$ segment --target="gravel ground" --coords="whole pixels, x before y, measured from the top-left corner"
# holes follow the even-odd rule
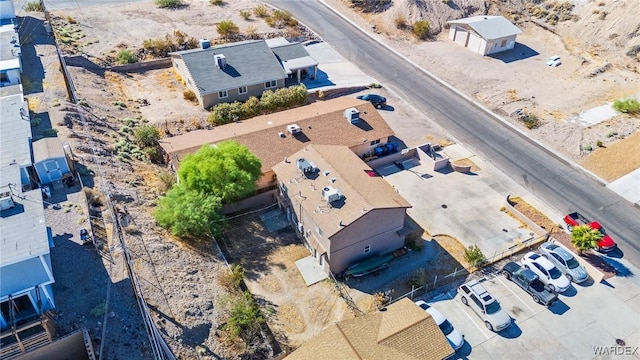
[[[55,247],[51,249],[53,273],[56,281],[53,286],[54,297],[56,306],[54,318],[59,329],[59,335],[63,336],[80,328],[86,328],[91,336],[96,356],[102,348],[102,359],[152,359],[146,333],[121,256],[115,254],[113,263],[101,257],[91,243],[83,245],[79,238],[79,228],[88,227],[87,216],[88,212],[85,203],[84,194],[76,181],[75,187],[52,190],[52,197],[46,200],[45,217],[54,237]]]

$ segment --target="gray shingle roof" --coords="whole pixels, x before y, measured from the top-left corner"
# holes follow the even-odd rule
[[[508,20],[501,16],[476,16],[447,22],[450,24],[466,25],[471,29],[478,33],[483,38],[486,40],[491,40],[510,36],[520,34],[522,31]]]
[[[280,61],[288,61],[290,60],[309,56],[309,54],[303,46],[299,43],[292,43],[285,45],[272,47],[271,49],[276,56]]]
[[[287,77],[282,67],[273,53],[269,48],[264,40],[252,40],[212,47],[208,49],[196,49],[173,53],[170,55],[182,57],[195,83],[201,94],[207,94],[225,90],[258,84],[273,80],[283,79]],[[219,69],[214,62],[214,57],[217,53],[225,56],[227,65],[224,70]]]

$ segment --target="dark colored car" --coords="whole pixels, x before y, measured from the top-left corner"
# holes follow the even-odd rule
[[[530,270],[522,267],[518,264],[514,262],[509,262],[503,267],[502,272],[505,277],[515,283],[532,296],[533,300],[537,303],[548,306],[557,300],[557,294],[548,290],[539,278],[537,274]]]
[[[88,230],[85,228],[81,228],[80,231],[80,239],[82,243],[83,244],[84,244],[91,241]]]
[[[367,94],[365,95],[357,96],[357,98],[365,101],[369,101],[371,103],[377,108],[381,108],[386,106],[386,98],[382,96],[374,94]]]

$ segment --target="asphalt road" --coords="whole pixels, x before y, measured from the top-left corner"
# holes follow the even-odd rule
[[[299,1],[267,0],[269,4],[289,11],[298,19],[317,33],[343,56],[388,87],[400,94],[408,102],[446,129],[459,141],[502,171],[518,183],[561,212],[578,211],[587,217],[599,220],[619,245],[625,259],[635,265],[640,267],[640,210],[627,201],[605,187],[580,168],[556,155],[482,110],[387,49],[350,24],[316,0]]]

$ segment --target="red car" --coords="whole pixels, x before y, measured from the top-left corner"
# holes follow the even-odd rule
[[[575,212],[569,214],[564,217],[564,221],[566,224],[569,231],[572,231],[573,227],[583,225],[587,225],[594,229],[600,231],[603,235],[602,239],[598,243],[598,251],[604,252],[608,252],[612,250],[616,247],[616,244],[612,238],[607,234],[602,226],[599,222],[595,221],[590,221],[580,214]]]

